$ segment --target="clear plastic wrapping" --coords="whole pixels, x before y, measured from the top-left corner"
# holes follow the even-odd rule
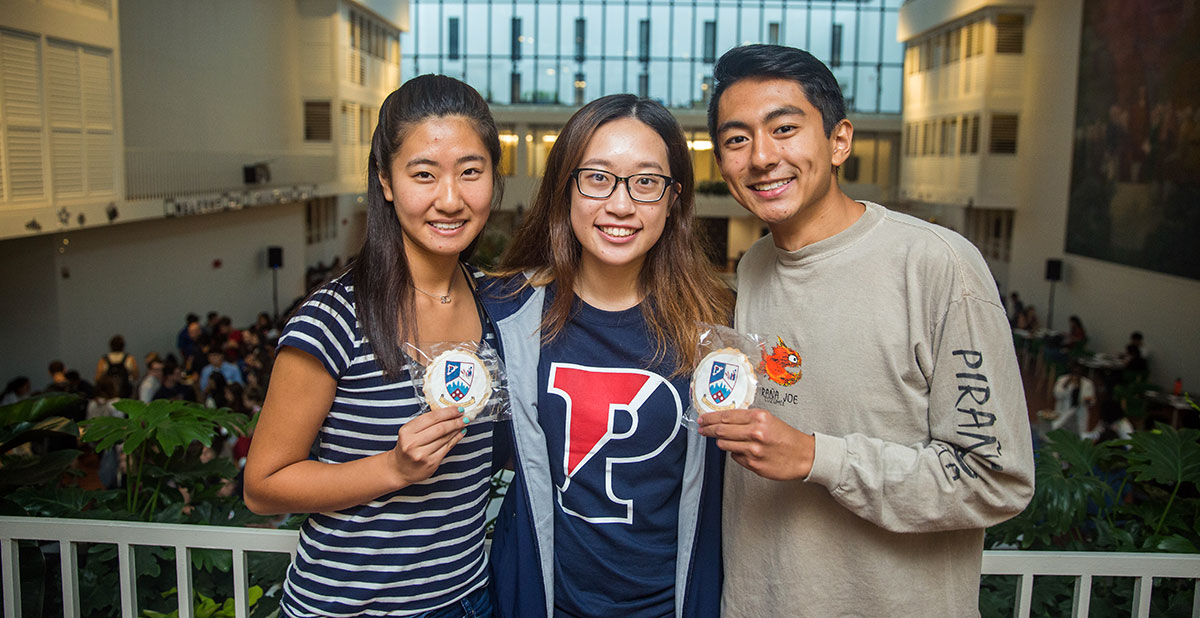
[[[765,342],[759,335],[740,333],[728,327],[701,323],[697,346],[698,363],[693,373],[689,389],[690,403],[681,420],[684,426],[694,430],[698,429],[698,419],[701,414],[720,410],[751,407],[757,397],[759,376],[756,364],[765,350]]]
[[[510,420],[511,414],[507,378],[503,362],[495,348],[485,343],[457,342],[439,342],[418,347],[411,344],[406,344],[406,352],[410,359],[410,372],[420,400],[422,413],[436,408],[461,407],[469,421],[488,420]]]

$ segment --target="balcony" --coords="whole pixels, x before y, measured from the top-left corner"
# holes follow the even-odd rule
[[[186,599],[194,597],[190,551],[200,549],[231,551],[235,616],[246,618],[250,612],[247,559],[248,552],[294,553],[298,536],[296,531],[208,526],[136,523],[112,521],[10,517],[0,517],[0,553],[2,557],[2,587],[5,618],[18,618],[21,606],[19,542],[26,539],[59,544],[64,618],[80,617],[78,551],[80,544],[112,544],[117,546],[121,616],[131,618],[139,615],[134,588],[134,546],[157,546],[175,548],[177,587]],[[1067,576],[1075,578],[1075,593],[1070,616],[1080,618],[1090,615],[1092,580],[1099,577],[1133,578],[1134,586],[1132,617],[1148,618],[1154,578],[1180,578],[1194,581],[1191,617],[1200,618],[1200,555],[1081,552],[985,551],[982,564],[983,574],[1018,576],[1014,616],[1024,618],[1031,616],[1034,578],[1040,576]],[[179,605],[179,618],[191,618],[197,614],[190,604]]]

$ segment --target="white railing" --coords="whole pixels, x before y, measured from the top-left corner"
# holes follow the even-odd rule
[[[64,618],[79,618],[80,611],[76,543],[105,543],[117,545],[121,610],[121,617],[137,618],[135,586],[134,546],[160,546],[175,548],[178,599],[193,599],[190,550],[196,548],[232,550],[232,556],[236,617],[245,618],[249,615],[248,584],[246,552],[270,552],[295,554],[298,535],[297,531],[212,526],[137,523],[112,521],[15,517],[0,517],[0,547],[5,618],[19,618],[21,605],[18,540],[57,541],[60,546]],[[193,618],[193,609],[191,603],[179,603],[179,618]]]
[[[994,551],[984,551],[982,573],[992,575],[1019,575],[1014,617],[1027,618],[1031,610],[1033,582],[1035,576],[1070,576],[1075,578],[1072,618],[1083,618],[1089,614],[1092,581],[1094,577],[1125,577],[1134,579],[1134,590],[1132,618],[1149,618],[1150,601],[1154,578],[1179,578],[1195,580],[1192,610],[1192,618],[1200,618],[1200,554],[1154,554],[1146,553]]]
[[[193,599],[189,549],[219,549],[232,551],[236,617],[245,618],[249,612],[246,552],[296,553],[297,533],[293,531],[211,526],[159,524],[91,520],[14,517],[0,517],[0,551],[2,555],[2,584],[5,618],[19,618],[21,605],[18,541],[25,540],[59,542],[61,555],[62,591],[65,618],[80,617],[76,544],[83,543],[117,544],[122,617],[136,618],[134,546],[175,547],[178,599]],[[1014,617],[1029,618],[1031,607],[1034,576],[1070,576],[1076,578],[1072,618],[1082,618],[1089,614],[1091,585],[1094,577],[1125,577],[1134,579],[1133,618],[1148,618],[1154,578],[1194,579],[1192,618],[1200,618],[1200,555],[1085,552],[984,551],[982,566],[983,574],[1019,576]],[[194,611],[190,603],[179,606],[179,618],[192,618]]]

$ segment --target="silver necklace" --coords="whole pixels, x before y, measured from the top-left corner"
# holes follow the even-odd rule
[[[412,284],[413,289],[429,297],[440,301],[441,304],[447,304],[451,303],[452,299],[448,290],[448,293],[444,295],[436,295],[423,290],[419,288]]]

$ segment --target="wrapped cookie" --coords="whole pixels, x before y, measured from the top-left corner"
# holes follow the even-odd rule
[[[410,368],[415,388],[421,396],[423,412],[432,409],[452,407],[461,408],[469,421],[484,420],[507,420],[511,415],[507,391],[507,383],[502,361],[495,349],[488,345],[465,342],[442,342],[419,347],[408,344],[406,352],[410,359]]]
[[[751,334],[742,334],[723,326],[702,324],[698,339],[696,357],[700,359],[693,373],[690,388],[690,405],[680,421],[687,428],[698,429],[697,420],[701,414],[720,410],[751,407],[757,394],[758,386],[758,377],[754,359],[759,358],[764,348],[761,337]]]

